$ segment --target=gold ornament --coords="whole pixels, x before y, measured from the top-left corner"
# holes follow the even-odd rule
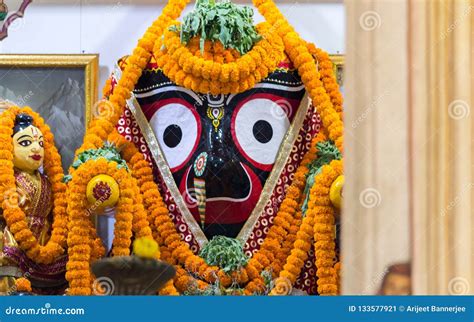
[[[92,178],[87,185],[87,199],[90,204],[96,206],[96,208],[102,208],[113,207],[117,204],[119,197],[120,193],[119,187],[117,183],[112,177],[108,175],[101,174]]]

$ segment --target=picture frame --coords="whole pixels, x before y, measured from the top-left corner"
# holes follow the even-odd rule
[[[61,55],[55,54],[51,55],[35,54],[2,54],[0,58],[0,101],[6,101],[10,104],[21,106],[29,106],[43,117],[55,136],[55,141],[63,162],[63,167],[66,172],[73,160],[74,152],[82,141],[85,130],[92,117],[95,104],[98,98],[99,54],[73,54]]]
[[[340,87],[342,92],[343,92],[344,80],[344,72],[345,56],[341,54],[332,54],[331,53],[330,58],[333,63],[333,68],[337,81]]]

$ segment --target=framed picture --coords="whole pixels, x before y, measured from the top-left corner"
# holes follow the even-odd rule
[[[43,117],[55,136],[55,141],[62,158],[63,166],[66,172],[73,160],[75,150],[81,145],[86,126],[91,118],[93,107],[97,99],[98,77],[98,55],[92,54],[80,55],[0,55],[0,99],[18,106],[29,106]]]
[[[330,55],[330,57],[333,63],[334,67],[334,72],[342,94],[344,94],[344,65],[345,59],[344,55],[338,54],[333,54],[335,55]]]

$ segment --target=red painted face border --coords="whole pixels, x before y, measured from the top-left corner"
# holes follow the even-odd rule
[[[270,164],[263,164],[258,162],[254,160],[245,152],[237,138],[235,128],[235,120],[237,115],[242,107],[248,102],[254,99],[268,99],[276,103],[276,105],[278,101],[286,100],[293,107],[292,101],[294,100],[289,99],[285,99],[284,97],[272,94],[266,93],[257,93],[246,98],[240,102],[238,104],[234,110],[231,120],[231,133],[236,146],[238,150],[245,158],[249,162],[254,166],[261,170],[266,171],[271,171],[273,167],[274,163]],[[291,115],[286,114],[291,123]],[[292,111],[296,110],[292,107]]]

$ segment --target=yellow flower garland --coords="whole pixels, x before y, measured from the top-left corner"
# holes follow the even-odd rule
[[[62,182],[63,172],[60,156],[54,144],[54,137],[42,118],[28,107],[22,108],[12,107],[2,113],[0,117],[0,177],[2,184],[0,188],[0,194],[5,197],[2,203],[3,215],[10,230],[13,234],[20,247],[28,257],[37,263],[50,264],[54,262],[66,251],[67,221],[65,196],[66,186]],[[26,113],[33,117],[33,123],[43,134],[45,155],[43,168],[52,185],[53,199],[54,205],[51,237],[45,246],[40,245],[37,239],[29,229],[25,214],[18,205],[18,196],[14,174],[12,137],[15,118],[19,113]]]

